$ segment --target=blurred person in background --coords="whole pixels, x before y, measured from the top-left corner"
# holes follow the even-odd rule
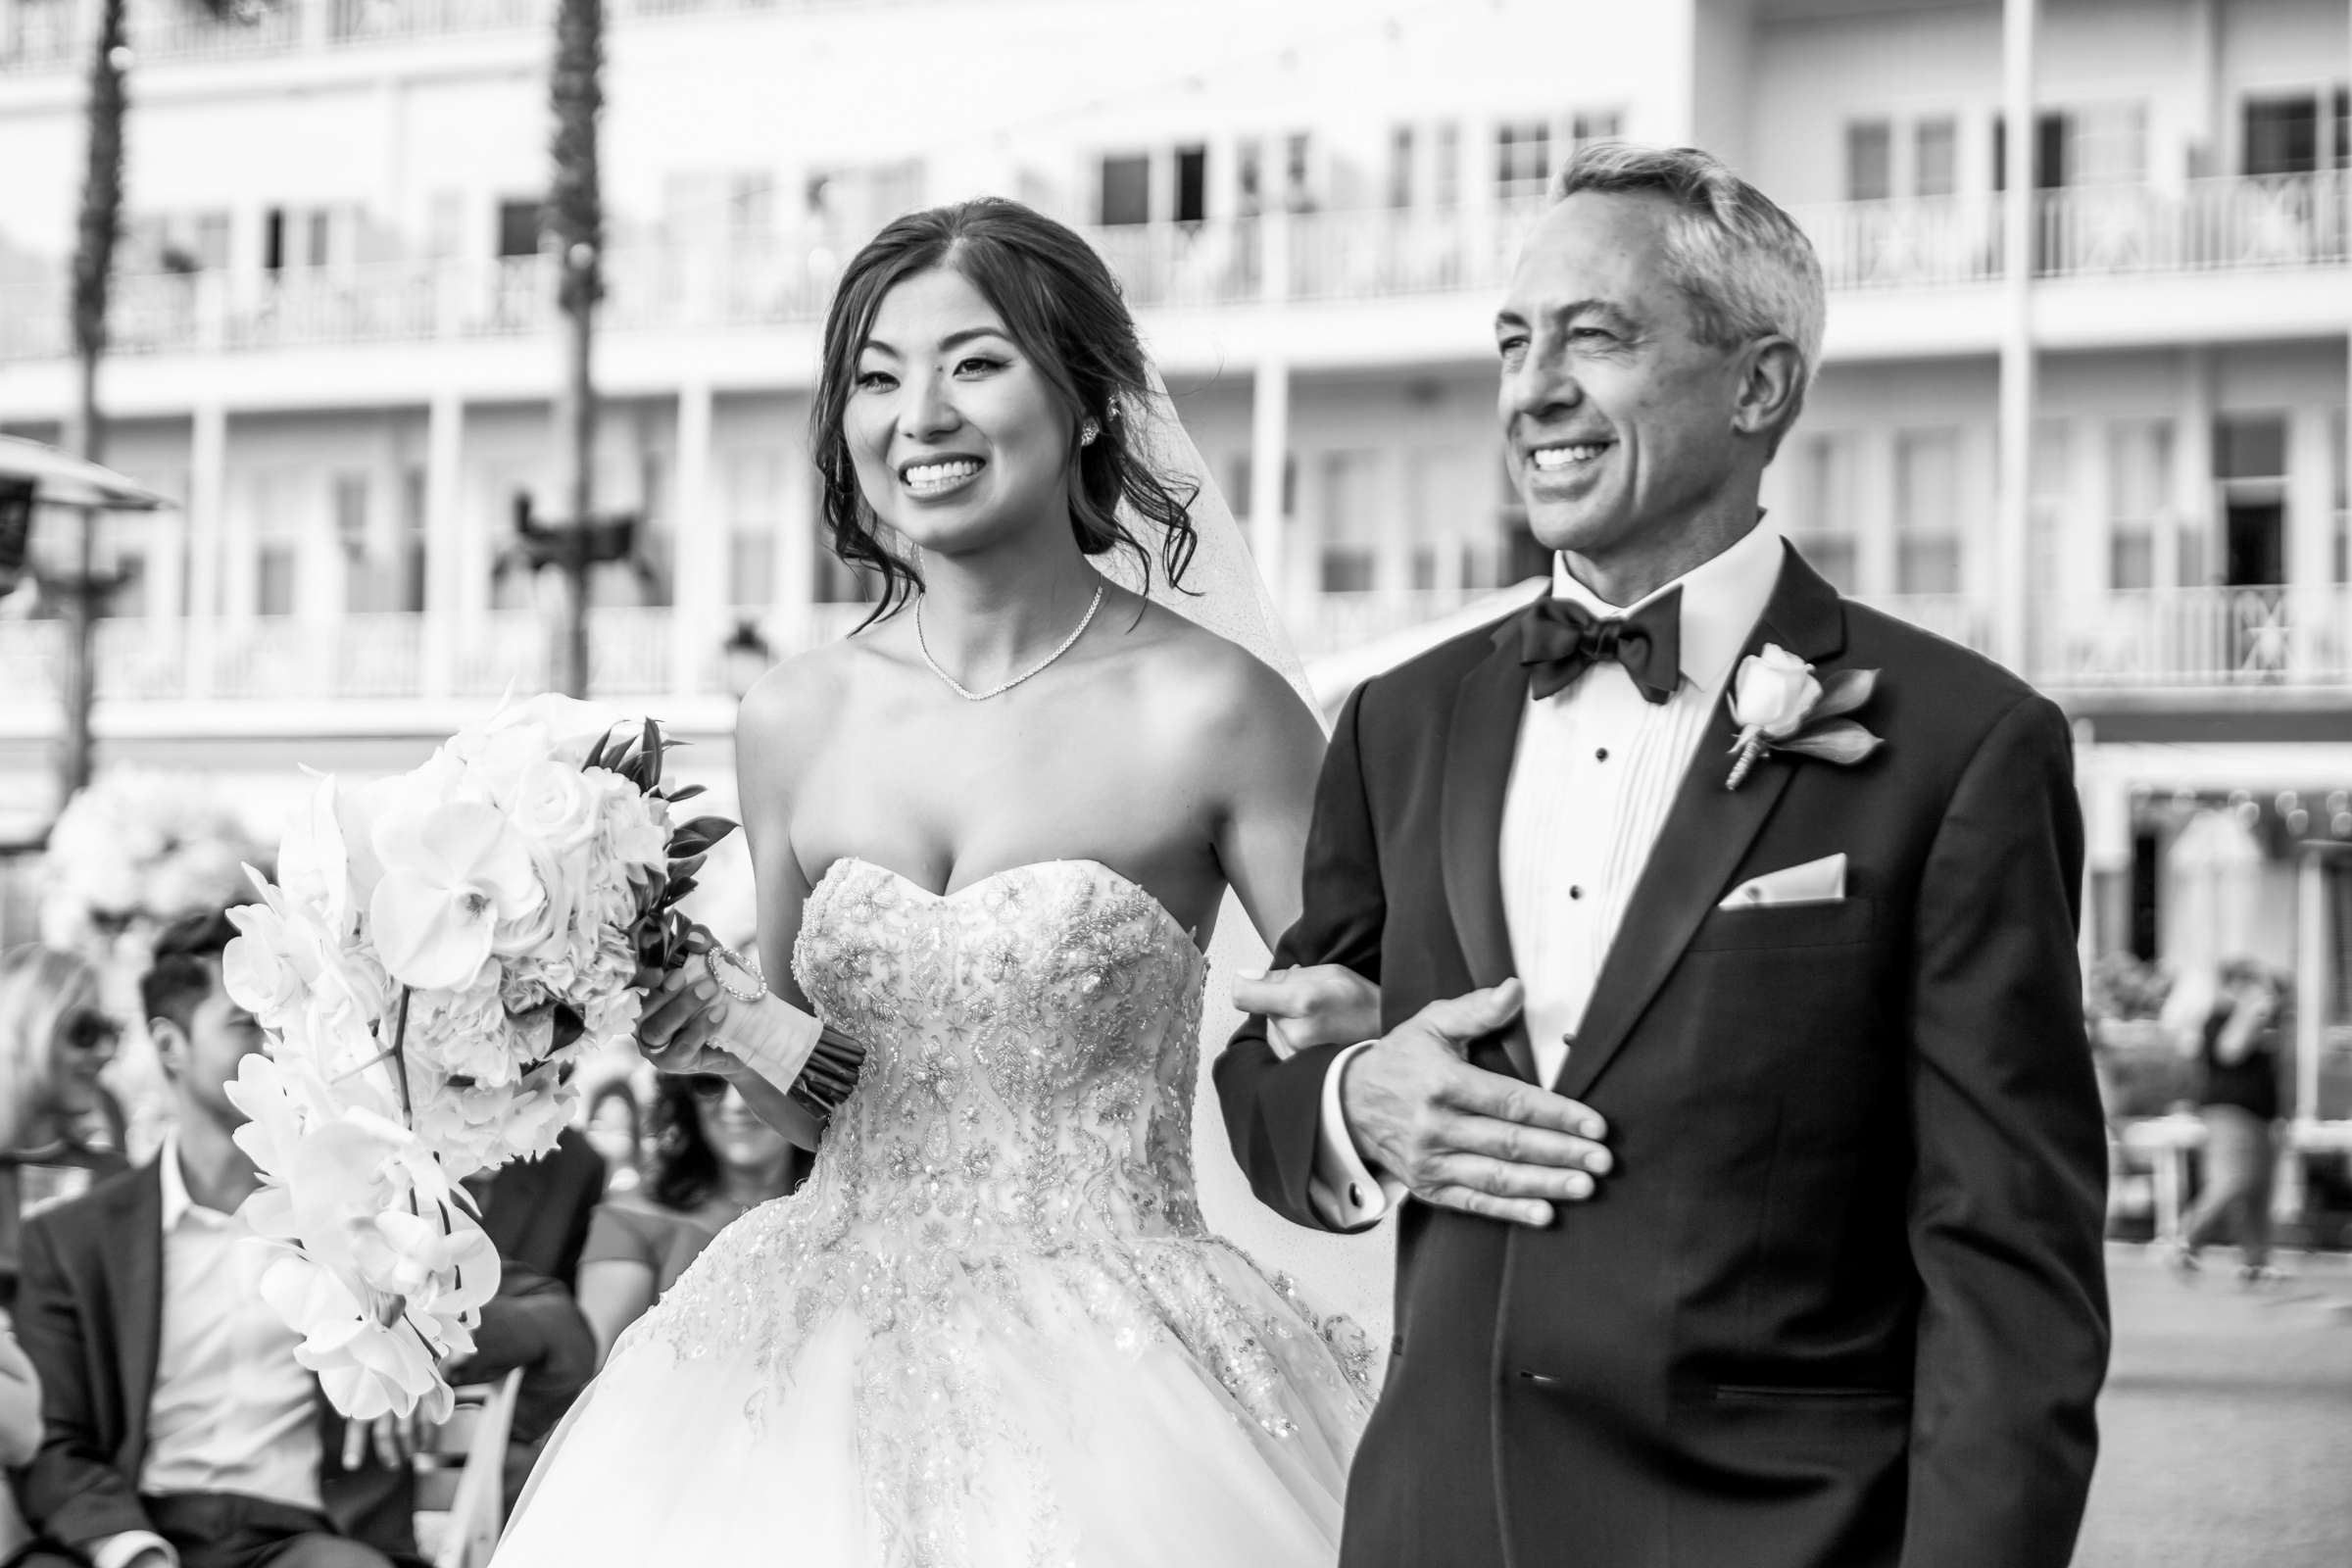
[[[99,1078],[115,1056],[122,1026],[102,1008],[99,974],[82,957],[55,949],[27,944],[0,954],[0,1307],[13,1301],[18,1278],[21,1227],[28,1216],[87,1190],[95,1181],[128,1168],[122,1150],[122,1113]]]
[[[806,1178],[811,1156],[759,1117],[727,1080],[716,1076],[664,1075],[658,1080],[652,1114],[653,1149],[639,1189],[611,1197],[596,1212],[580,1266],[580,1305],[595,1334],[600,1366],[622,1331],[642,1316],[723,1228],[758,1205],[787,1195]]]
[[[2279,1277],[2271,1264],[2271,1209],[2277,1154],[2273,1126],[2280,1113],[2279,1074],[2284,1056],[2284,987],[2260,964],[2241,957],[2221,966],[2219,994],[2202,1026],[2198,1056],[2203,1074],[2198,1112],[2206,1130],[2203,1190],[2177,1242],[2173,1260],[2183,1274],[2198,1272],[2200,1249],[2228,1231],[2241,1250],[2240,1280],[2251,1285],[2269,1284]]]
[[[44,1436],[17,1490],[28,1521],[46,1540],[29,1561],[122,1568],[379,1568],[413,1548],[410,1435],[395,1417],[349,1429],[295,1358],[300,1336],[261,1299],[257,1281],[269,1258],[234,1213],[260,1178],[233,1136],[245,1118],[224,1093],[244,1055],[265,1048],[259,1025],[220,986],[221,954],[235,931],[218,910],[177,921],[161,936],[139,992],[173,1102],[174,1122],[156,1157],[36,1216],[24,1228],[20,1332],[44,1388]]]
[[[12,1470],[26,1465],[37,1451],[42,1434],[41,1396],[37,1375],[15,1336],[9,1314],[0,1309],[0,1466]],[[0,1486],[0,1562],[8,1561],[31,1537],[15,1499],[13,1489]]]
[[[608,1196],[633,1191],[640,1185],[643,1131],[638,1097],[626,1078],[613,1078],[593,1092],[584,1116],[587,1140],[606,1160]]]

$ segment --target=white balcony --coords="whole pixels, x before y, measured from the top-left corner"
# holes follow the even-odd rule
[[[138,707],[183,702],[301,705],[340,702],[480,702],[538,685],[544,666],[544,624],[533,611],[503,611],[471,622],[389,612],[325,619],[268,617],[199,627],[176,620],[114,619],[97,627],[98,690],[103,704]],[[2046,598],[2036,608],[2026,674],[2044,689],[2070,695],[2138,691],[2185,694],[2306,692],[2352,695],[2352,587],[2191,588]],[[710,618],[709,636],[682,640],[675,611],[664,608],[599,608],[591,615],[592,686],[612,698],[720,697],[729,689],[719,648],[736,620],[755,622],[778,657],[847,634],[868,607],[840,603],[800,608],[756,607]],[[1495,589],[1315,595],[1292,610],[1290,629],[1302,655],[1311,660],[1360,649],[1457,612]],[[0,688],[19,694],[55,692],[64,630],[57,621],[0,621]],[[1991,621],[1989,607],[1944,595],[1879,600],[1879,607],[1958,641],[1982,647]]]
[[[366,45],[552,26],[557,0],[270,0],[219,19],[187,0],[131,0],[125,35],[141,63],[202,61],[341,51]],[[52,74],[86,69],[93,40],[85,33],[82,8],[68,6],[22,12],[15,37],[0,41],[0,75]],[[613,21],[738,11],[774,11],[827,0],[610,0],[607,11]]]
[[[2036,192],[2033,266],[2037,278],[2094,277],[2344,266],[2347,252],[2347,174],[2338,171],[2313,174],[2199,179],[2175,187],[2102,184]],[[1996,281],[2002,274],[2003,211],[1997,194],[1816,205],[1794,214],[1813,238],[1832,290],[1939,287]]]
[[[1091,235],[1140,310],[1211,310],[1231,306],[1399,300],[1501,288],[1532,206],[1519,203],[1431,214],[1377,209],[1099,229]],[[504,338],[551,333],[557,322],[555,269],[542,256],[487,261],[402,260],[249,276],[210,273],[126,276],[119,281],[109,333],[112,352],[129,357]],[[2041,193],[2034,269],[2042,280],[2302,272],[2334,287],[2334,272],[2352,272],[2347,174],[2200,180],[2179,189],[2114,185]],[[615,332],[678,333],[809,324],[821,318],[839,268],[860,237],[806,232],[702,245],[615,244],[610,253],[605,325]],[[1831,287],[1860,304],[1998,280],[1999,208],[1987,200],[1936,199],[1816,206],[1797,215],[1816,240]],[[70,352],[63,271],[49,284],[0,295],[0,361],[59,360]],[[2288,301],[2278,330],[2312,330]],[[2178,319],[2159,325],[2177,337],[2186,327]],[[1916,328],[1934,313],[1908,311]]]

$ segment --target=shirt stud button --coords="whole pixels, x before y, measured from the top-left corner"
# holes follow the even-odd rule
[[[1604,761],[1608,760],[1609,753],[1607,749],[1604,747],[1596,750],[1595,755],[1596,760]]]
[[[1569,890],[1569,895],[1572,900],[1581,900],[1583,895],[1581,886],[1572,886]]]

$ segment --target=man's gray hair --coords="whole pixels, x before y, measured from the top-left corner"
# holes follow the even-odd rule
[[[1818,369],[1826,310],[1824,275],[1811,241],[1784,210],[1712,155],[1694,148],[1658,148],[1605,139],[1582,147],[1555,178],[1551,195],[1555,203],[1580,192],[1655,194],[1675,206],[1665,244],[1669,278],[1690,302],[1700,338],[1713,346],[1731,348],[1770,333],[1791,340],[1801,357],[1806,387]]]

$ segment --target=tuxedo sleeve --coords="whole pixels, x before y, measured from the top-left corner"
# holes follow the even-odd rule
[[[2048,701],[2030,696],[1993,724],[1963,772],[1930,852],[1915,915],[1910,1105],[1916,1152],[1908,1219],[1909,1240],[1924,1294],[1914,1376],[1914,1413],[1903,1568],[2065,1568],[2078,1531],[2097,1446],[2093,1409],[2110,1347],[2102,1244],[2106,1159],[2103,1117],[2083,1027],[2076,936],[2083,844],[2066,720]]]
[[[1278,943],[1273,962],[1279,967],[1341,963],[1378,984],[1385,901],[1361,761],[1363,687],[1359,687],[1343,709],[1321,770],[1303,867],[1301,915]],[[1215,1065],[1214,1076],[1233,1152],[1259,1200],[1295,1223],[1316,1229],[1356,1229],[1316,1204],[1325,1081],[1346,1046],[1315,1047],[1285,1057],[1270,1042],[1263,1017],[1246,1019]]]
[[[18,1335],[41,1387],[43,1427],[40,1448],[18,1478],[17,1495],[28,1522],[38,1533],[70,1545],[90,1546],[107,1538],[150,1530],[133,1479],[122,1473],[102,1436],[101,1416],[87,1372],[93,1354],[117,1342],[112,1325],[92,1330],[61,1255],[58,1240],[44,1216],[27,1223],[23,1234]]]

